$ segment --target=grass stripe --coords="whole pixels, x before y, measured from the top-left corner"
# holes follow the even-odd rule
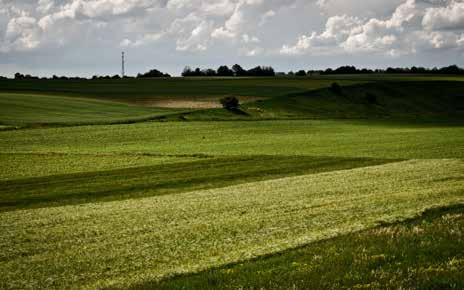
[[[55,155],[56,160],[43,155],[47,159],[25,156],[11,156],[1,167],[8,167],[23,174],[34,174],[44,168],[44,162],[51,165],[64,166],[64,170],[58,167],[55,172],[83,169],[86,165],[88,169],[109,166],[118,166],[126,168],[28,178],[0,181],[0,211],[13,210],[21,208],[42,207],[136,198],[228,186],[243,183],[299,175],[374,165],[397,161],[397,160],[361,158],[333,158],[327,157],[271,156],[231,157],[211,158],[194,161],[190,159],[154,159],[147,155],[134,161],[130,158],[123,156],[96,157],[92,156],[88,159],[72,156]],[[134,164],[141,164],[153,162],[158,162],[163,164],[150,166],[130,167],[130,161]],[[110,164],[89,165],[91,162],[107,162]],[[80,167],[75,167],[76,162]]]
[[[151,155],[125,154],[80,154],[44,153],[21,153],[0,153],[0,182],[7,180],[22,179],[47,176],[100,171],[105,171],[123,168],[129,168],[158,165],[172,163],[198,160],[201,157],[187,156],[173,156]]]

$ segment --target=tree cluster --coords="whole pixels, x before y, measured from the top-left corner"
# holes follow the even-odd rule
[[[28,74],[25,75],[20,73],[15,73],[14,78],[14,79],[18,80],[23,79],[40,79],[40,78],[36,76],[32,76]]]
[[[113,80],[117,79],[121,79],[122,78],[118,75],[117,75],[109,76],[111,75],[101,76],[95,75],[90,79],[95,80],[109,80],[113,79]],[[126,78],[130,78],[128,77],[123,77]]]
[[[34,76],[27,74],[15,73],[14,78],[16,80],[45,80],[49,79],[56,80],[86,80],[86,78],[79,77],[75,77],[59,76],[53,75],[51,78]]]
[[[206,77],[230,77],[234,76],[239,77],[247,76],[262,77],[270,77],[275,76],[275,72],[273,68],[268,66],[259,66],[252,68],[248,70],[243,69],[240,65],[236,64],[230,68],[227,66],[221,66],[216,70],[210,68],[206,69],[202,69],[198,68],[193,69],[187,66],[183,71],[182,74],[183,77],[197,77],[201,76]]]
[[[137,76],[137,78],[158,78],[163,77],[167,78],[172,76],[168,75],[170,74],[164,73],[156,69],[153,69],[143,74],[139,73]]]

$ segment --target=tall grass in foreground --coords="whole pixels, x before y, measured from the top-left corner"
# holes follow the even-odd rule
[[[136,285],[130,289],[267,289],[437,289],[464,289],[464,206],[428,211],[419,218],[402,223],[380,227],[319,242],[297,249],[283,252],[275,255],[202,272],[198,274],[181,276],[158,283],[149,283]]]
[[[202,271],[209,268],[277,252],[316,241],[376,226],[381,222],[391,222],[415,216],[426,208],[442,206],[464,202],[464,162],[459,160],[415,160],[371,167],[271,180],[224,188],[133,200],[8,212],[0,214],[0,227],[2,231],[0,238],[0,288],[28,288],[41,289],[64,288],[100,288],[112,286],[125,288],[132,285],[164,278],[181,273]]]

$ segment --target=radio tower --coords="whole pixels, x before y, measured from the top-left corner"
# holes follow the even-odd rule
[[[126,53],[122,52],[122,62],[121,77],[124,78],[125,76],[125,54]]]

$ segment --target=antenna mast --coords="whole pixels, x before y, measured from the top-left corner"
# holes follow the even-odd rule
[[[122,64],[121,77],[124,78],[125,76],[125,54],[126,53],[122,52]]]

